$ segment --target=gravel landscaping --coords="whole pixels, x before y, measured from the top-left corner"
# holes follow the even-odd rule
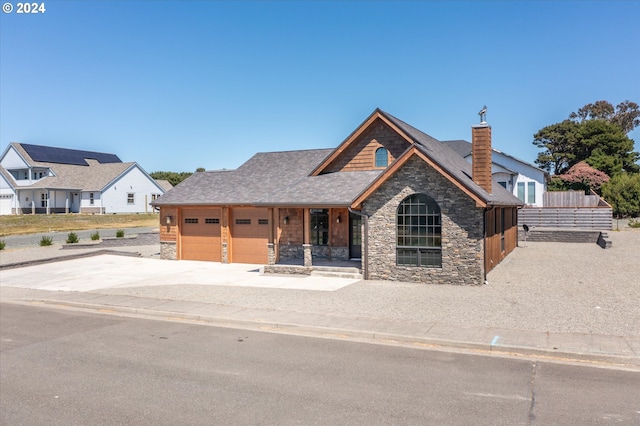
[[[334,292],[327,292],[193,285],[157,286],[104,289],[98,293],[197,301],[242,307],[373,318],[380,318],[404,321],[466,325],[555,332],[590,333],[623,336],[640,336],[640,230],[609,231],[613,247],[605,250],[594,244],[564,243],[521,242],[520,246],[488,275],[488,285],[479,286],[431,285],[374,281],[363,281]]]

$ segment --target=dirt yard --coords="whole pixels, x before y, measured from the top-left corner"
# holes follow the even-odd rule
[[[53,214],[49,215],[12,215],[0,216],[0,237],[14,235],[66,231],[74,231],[98,229],[142,227],[157,227],[159,224],[159,218],[158,214],[112,214],[106,215],[68,214]]]

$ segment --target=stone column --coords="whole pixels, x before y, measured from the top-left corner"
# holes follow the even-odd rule
[[[268,265],[275,265],[275,258],[276,260],[275,252],[274,243],[268,243]]]
[[[226,264],[229,263],[228,256],[228,246],[226,242],[223,242],[222,244],[221,263],[222,263]]]
[[[161,250],[160,255],[161,259],[172,260],[176,260],[177,258],[177,251],[176,249],[177,247],[175,242],[161,242],[160,244],[160,248]]]
[[[304,264],[303,262],[304,267],[311,267],[312,265],[312,245],[310,244],[303,244],[304,258]]]

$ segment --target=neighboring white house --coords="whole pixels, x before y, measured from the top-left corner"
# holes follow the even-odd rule
[[[5,149],[0,158],[0,214],[73,213],[137,213],[152,212],[151,202],[166,192],[162,185],[155,181],[136,162],[122,162],[116,155],[112,154],[18,143],[13,142]]]
[[[543,207],[543,194],[546,190],[546,184],[547,172],[531,164],[503,152],[493,149],[492,162],[492,180],[494,185],[500,184],[511,192],[527,205],[539,207]],[[463,140],[454,140],[452,141],[442,141],[448,146],[470,162],[472,161],[471,152],[472,147],[471,143]]]
[[[5,167],[0,166],[0,215],[11,214],[12,210],[12,206],[14,201],[15,196],[15,192],[13,188],[16,186],[14,181],[12,177],[4,168]]]

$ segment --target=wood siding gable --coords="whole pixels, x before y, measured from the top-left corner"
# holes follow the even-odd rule
[[[414,144],[413,140],[388,119],[378,108],[312,172],[310,176],[317,176],[324,173],[375,170],[379,170],[385,167],[375,167],[375,154],[378,147],[386,148],[388,152],[388,165],[392,164],[410,146]]]

